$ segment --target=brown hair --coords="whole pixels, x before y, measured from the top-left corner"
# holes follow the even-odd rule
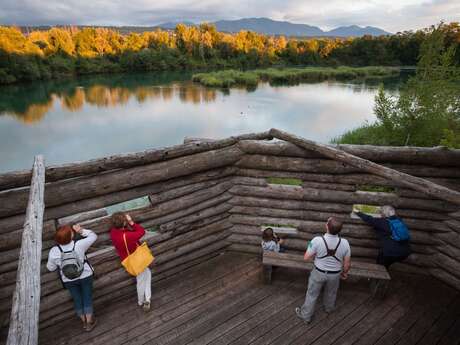
[[[268,227],[263,231],[262,238],[264,242],[268,242],[274,240],[274,233],[272,228]]]
[[[113,214],[112,213],[111,220],[113,227],[118,228],[124,228],[126,224],[126,216],[124,212],[117,212]]]
[[[73,230],[71,225],[64,225],[57,230],[54,237],[55,240],[58,244],[63,245],[70,243],[72,239],[72,234]]]
[[[342,222],[333,217],[330,217],[327,222],[327,225],[328,231],[331,235],[335,235],[339,234],[342,228],[343,224]]]

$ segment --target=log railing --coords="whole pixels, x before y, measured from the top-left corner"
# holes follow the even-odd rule
[[[23,232],[22,235],[22,243],[20,251],[16,282],[16,288],[13,295],[13,303],[11,313],[7,345],[34,345],[38,343],[38,329],[41,285],[40,282],[40,268],[42,249],[42,229],[43,225],[45,170],[44,161],[42,156],[36,156],[34,162],[30,192]]]

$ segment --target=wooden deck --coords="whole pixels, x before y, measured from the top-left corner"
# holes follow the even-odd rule
[[[77,318],[54,325],[40,332],[40,343],[48,345],[59,344],[134,344],[300,344],[425,344],[460,344],[460,293],[431,278],[408,276],[396,276],[392,281],[388,297],[383,300],[372,300],[365,282],[346,281],[339,292],[337,311],[327,316],[319,305],[313,322],[308,326],[295,316],[294,308],[302,304],[306,288],[306,273],[281,269],[274,272],[273,284],[268,286],[261,283],[261,267],[260,258],[226,252],[163,281],[154,282],[151,313],[146,314],[136,305],[134,285],[132,296],[123,300],[118,300],[96,311],[99,323],[91,333],[82,332]]]

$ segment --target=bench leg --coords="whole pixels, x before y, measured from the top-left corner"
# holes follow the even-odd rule
[[[263,279],[265,284],[271,284],[272,276],[272,274],[273,266],[269,265],[264,265],[263,268]]]
[[[390,281],[386,280],[371,279],[370,283],[371,295],[376,298],[380,299],[384,298],[389,287]]]

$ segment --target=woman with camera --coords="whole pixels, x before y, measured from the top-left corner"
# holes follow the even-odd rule
[[[86,257],[86,252],[97,239],[97,235],[92,231],[87,229],[83,229],[79,224],[75,225],[65,225],[61,227],[56,231],[55,236],[56,245],[52,247],[49,253],[47,265],[47,269],[51,271],[58,271],[61,279],[65,288],[69,290],[73,300],[76,313],[83,322],[83,330],[90,331],[95,327],[96,323],[93,313],[92,288],[93,288],[93,269]],[[81,239],[76,239],[77,233]]]

